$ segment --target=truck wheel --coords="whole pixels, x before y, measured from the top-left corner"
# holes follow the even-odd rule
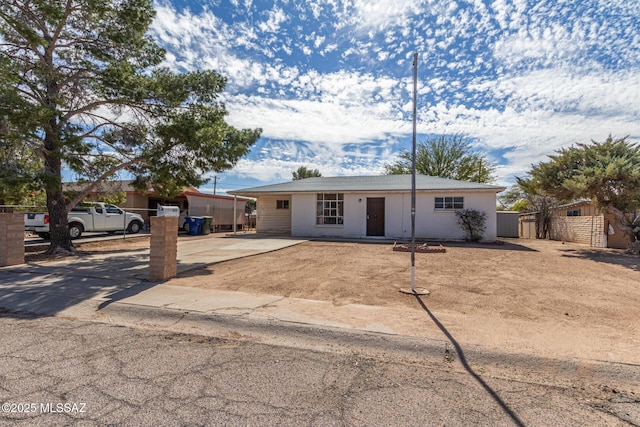
[[[72,223],[70,224],[69,225],[69,234],[71,239],[75,239],[80,238],[84,230],[82,224],[78,223]]]
[[[50,236],[49,237],[49,233],[43,232],[38,232],[40,233],[36,233],[41,239],[48,240]]]
[[[132,234],[136,234],[139,233],[142,227],[142,224],[138,221],[132,221],[129,225],[127,229],[127,232]]]

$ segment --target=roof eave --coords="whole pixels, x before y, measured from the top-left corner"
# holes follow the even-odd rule
[[[228,191],[227,194],[235,195],[239,196],[256,198],[260,196],[271,195],[311,194],[322,192],[358,193],[376,193],[380,192],[391,193],[403,193],[410,192],[411,189],[346,189],[343,190],[321,189],[315,190],[300,190],[278,191],[250,191],[246,192],[242,191]],[[417,192],[431,193],[440,192],[482,192],[499,193],[507,189],[504,187],[495,187],[493,188],[453,188],[431,189],[416,189]]]

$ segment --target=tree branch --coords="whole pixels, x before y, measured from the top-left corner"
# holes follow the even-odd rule
[[[94,181],[81,190],[79,194],[68,204],[67,210],[69,211],[80,202],[93,190],[97,187],[108,178],[113,175],[117,172],[121,170],[125,169],[137,163],[141,163],[144,158],[140,156],[119,165],[115,166],[107,171]]]

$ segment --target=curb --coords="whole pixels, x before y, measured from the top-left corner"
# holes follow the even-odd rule
[[[487,375],[491,377],[490,370],[492,366],[502,370],[506,368],[523,373],[527,372],[531,383],[543,382],[550,369],[558,376],[562,375],[566,387],[573,387],[586,368],[594,380],[604,383],[615,381],[619,384],[634,385],[640,383],[640,371],[636,365],[596,360],[571,359],[567,360],[520,354],[503,353],[474,346],[463,349],[445,339],[440,340],[374,332],[264,318],[250,318],[245,315],[239,315],[198,312],[113,302],[97,312],[97,321],[118,325],[221,338],[230,340],[255,342],[260,344],[342,354],[357,354],[389,361],[400,359],[406,363],[420,365],[429,362],[440,366],[444,369],[464,370],[475,375],[474,368],[482,372],[488,367]]]
[[[328,344],[333,352],[349,352],[366,350],[372,353],[397,353],[425,357],[443,357],[447,342],[420,338],[307,323],[295,322],[264,317],[249,317],[244,314],[230,314],[210,313],[132,304],[114,301],[97,311],[98,319],[102,318],[110,323],[165,329],[190,333],[228,337],[240,340],[248,340],[272,345],[325,351]]]

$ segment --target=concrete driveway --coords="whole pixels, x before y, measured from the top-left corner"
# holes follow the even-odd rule
[[[147,280],[149,264],[149,248],[135,250],[108,252],[102,252],[80,257],[69,257],[59,260],[34,262],[17,266],[0,268],[0,307],[10,310],[23,311],[38,315],[67,315],[75,317],[83,317],[110,302],[135,295],[158,284]],[[210,264],[276,250],[306,241],[285,236],[267,236],[252,234],[223,236],[215,235],[208,237],[181,240],[178,244],[178,272],[182,273]]]

